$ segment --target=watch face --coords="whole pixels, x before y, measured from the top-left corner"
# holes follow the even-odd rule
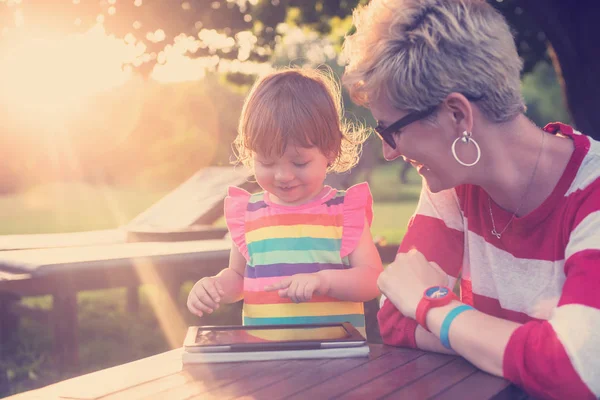
[[[449,289],[445,287],[441,287],[437,286],[439,287],[432,287],[426,290],[425,295],[430,298],[433,299],[437,299],[442,298],[448,295],[449,293]]]

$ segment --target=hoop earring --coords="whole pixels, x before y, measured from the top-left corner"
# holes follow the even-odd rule
[[[464,166],[469,167],[476,165],[479,161],[481,156],[481,151],[479,146],[477,142],[472,138],[472,133],[465,130],[460,137],[455,139],[452,145],[452,153],[456,161],[460,164]],[[457,155],[456,150],[456,145],[459,140],[463,143],[467,144],[472,142],[475,146],[477,151],[477,156],[474,162],[470,163],[466,163],[461,160]]]

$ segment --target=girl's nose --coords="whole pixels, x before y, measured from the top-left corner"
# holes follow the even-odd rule
[[[287,182],[292,181],[294,177],[291,171],[287,168],[278,168],[275,173],[275,179],[280,182]]]

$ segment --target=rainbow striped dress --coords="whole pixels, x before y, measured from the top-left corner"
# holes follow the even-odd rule
[[[309,302],[294,303],[288,298],[281,298],[277,292],[264,292],[264,287],[292,275],[300,273],[312,273],[328,269],[350,269],[348,256],[356,247],[363,231],[366,219],[370,226],[372,219],[372,197],[367,183],[362,183],[343,191],[326,186],[316,199],[298,206],[285,206],[271,202],[267,192],[251,194],[237,187],[230,187],[225,202],[225,216],[232,240],[247,261],[243,286],[244,295],[243,318],[244,325],[351,322],[366,338],[363,302],[342,301],[328,296],[314,295]]]

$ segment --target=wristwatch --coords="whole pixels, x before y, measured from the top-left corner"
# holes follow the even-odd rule
[[[440,307],[448,304],[453,300],[458,300],[458,298],[449,287],[443,286],[433,286],[426,289],[417,307],[415,318],[420,325],[428,331],[429,330],[426,324],[426,317],[428,312],[431,308]]]

